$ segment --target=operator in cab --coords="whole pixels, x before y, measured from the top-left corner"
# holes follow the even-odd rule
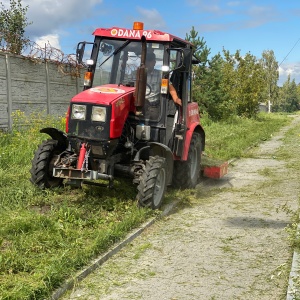
[[[161,70],[155,69],[156,61],[156,56],[154,52],[148,52],[146,60],[147,74],[147,84],[149,89],[146,93],[146,99],[145,112],[149,115],[151,119],[157,119],[159,115],[160,109],[160,94],[162,74]],[[178,96],[177,92],[171,81],[169,87],[169,92],[172,98],[174,103],[180,106],[182,105],[182,101]],[[172,81],[172,75],[171,78]]]

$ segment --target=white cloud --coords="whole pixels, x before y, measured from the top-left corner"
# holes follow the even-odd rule
[[[208,1],[202,0],[187,0],[187,3],[192,6],[197,10],[202,13],[204,12],[210,16],[211,23],[205,24],[206,30],[209,31],[214,31],[236,29],[255,28],[263,25],[270,22],[276,21],[281,18],[279,13],[276,9],[274,5],[255,5],[250,1],[245,1],[231,0],[233,1],[215,0]],[[236,21],[232,22],[232,18],[228,18],[228,16],[233,16]]]
[[[215,16],[228,15],[233,13],[232,7],[240,6],[238,1],[233,1],[226,3],[223,2],[225,1],[216,0],[212,0],[208,1],[204,0],[187,0],[187,3],[192,6],[196,8],[197,10],[211,14]]]
[[[140,15],[141,15],[141,19],[142,19],[145,25],[145,29],[150,28],[158,28],[162,29],[166,28],[166,24],[163,18],[160,14],[156,9],[145,9],[141,7],[138,7],[137,10]]]
[[[0,2],[5,6],[3,7],[8,8],[10,3],[10,1],[8,0],[4,0]]]
[[[51,34],[43,36],[42,36],[38,38],[35,40],[36,44],[43,48],[45,45],[49,44],[53,47],[59,49],[61,49],[59,41],[59,35],[57,34]]]
[[[240,1],[230,1],[226,4],[230,7],[233,6],[231,7],[240,6],[242,3]]]
[[[293,63],[283,63],[279,68],[279,80],[278,84],[281,86],[287,79],[290,74],[290,76],[291,80],[295,79],[296,84],[299,84],[300,82],[300,62],[295,62]]]
[[[249,20],[245,22],[245,28],[249,28],[258,27],[266,23],[272,22],[278,20],[280,17],[277,10],[272,6],[256,6],[254,5],[246,9],[245,12],[246,16],[248,16]]]
[[[104,1],[102,0],[86,0],[83,2],[80,0],[63,0],[65,1],[57,0],[23,0],[22,6],[24,7],[28,5],[27,17],[29,22],[33,23],[26,28],[26,32],[29,37],[38,37],[43,36],[49,34],[53,34],[58,33],[61,28],[69,24],[79,22],[83,19],[89,16],[92,17],[95,10],[95,5],[100,4]]]

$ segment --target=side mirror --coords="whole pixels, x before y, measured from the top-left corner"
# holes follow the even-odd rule
[[[86,42],[81,42],[79,43],[78,43],[76,51],[76,59],[79,65],[80,63],[81,65],[83,58],[83,56],[85,48]]]
[[[192,50],[188,48],[170,48],[166,50],[169,52],[170,52],[170,56],[176,57],[176,59],[177,65],[175,65],[171,68],[170,72],[173,71],[185,72],[189,71],[191,62],[191,56]]]
[[[200,64],[200,60],[196,57],[193,55],[192,58],[192,64],[195,65]]]

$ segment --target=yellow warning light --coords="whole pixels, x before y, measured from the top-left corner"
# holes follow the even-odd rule
[[[142,22],[134,22],[133,25],[133,29],[136,30],[143,30],[144,28],[144,23]]]
[[[161,86],[167,87],[168,85],[168,79],[162,79],[161,82]]]
[[[84,77],[84,86],[91,86],[92,81],[93,73],[88,71],[89,72],[85,72]]]
[[[161,82],[161,94],[167,94],[168,92],[168,83],[169,83],[168,79],[162,79]]]

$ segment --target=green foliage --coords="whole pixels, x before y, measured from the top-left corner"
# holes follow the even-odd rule
[[[224,61],[220,54],[213,56],[208,63],[208,67],[204,75],[198,81],[196,78],[193,93],[194,99],[198,99],[201,111],[206,113],[214,120],[218,120],[225,119],[235,113],[235,108],[233,103],[230,98],[225,80],[224,72],[226,71],[226,66]]]
[[[193,26],[189,34],[186,34],[186,40],[192,43],[195,47],[194,55],[200,62],[200,64],[199,65],[203,73],[205,70],[205,68],[208,61],[208,57],[210,53],[210,48],[207,47],[206,42],[203,37],[201,39],[198,35],[198,33],[199,32],[195,31],[194,26]]]
[[[265,50],[267,51],[263,51],[261,61],[265,74],[265,78],[266,82],[265,87],[265,92],[263,95],[263,99],[262,97],[261,102],[268,102],[268,106],[270,101],[273,103],[277,101],[278,97],[278,88],[277,84],[279,77],[279,72],[278,70],[279,66],[277,61],[276,60],[275,55],[273,50]]]
[[[212,119],[217,120],[223,119],[224,120],[229,119],[236,115],[249,118],[255,117],[258,112],[260,102],[263,97],[265,90],[264,70],[260,62],[252,55],[248,52],[245,56],[241,56],[238,50],[233,56],[229,51],[223,50],[224,59],[220,54],[213,57],[209,64],[208,70],[201,80],[200,85],[195,86],[195,95],[200,105],[200,110],[207,112]]]
[[[194,55],[199,58],[200,62],[198,65],[193,67],[194,76],[193,77],[193,88],[192,95],[194,100],[198,102],[202,113],[206,113],[214,120],[226,120],[236,115],[251,118],[256,116],[258,112],[260,102],[266,103],[272,93],[272,97],[274,97],[276,90],[273,86],[278,77],[278,73],[275,69],[277,63],[273,52],[264,52],[263,56],[263,60],[259,60],[254,56],[249,53],[243,56],[237,50],[235,54],[230,54],[228,50],[223,49],[223,57],[220,53],[209,59],[210,49],[206,46],[206,42],[199,37],[193,26],[189,34],[186,35],[186,40],[190,41],[196,45],[197,49]],[[267,79],[268,85],[265,84]]]
[[[281,89],[280,87],[278,101],[276,101],[273,105],[272,110],[274,111],[289,112],[294,112],[298,110],[299,110],[300,106],[299,104],[300,100],[300,96],[299,89],[295,83],[295,79],[291,80],[289,75],[287,80],[283,85]]]
[[[236,62],[235,71],[235,80],[236,78],[235,86],[231,90],[232,94],[231,99],[236,103],[237,115],[242,116],[249,118],[254,117],[257,115],[259,107],[259,103],[264,91],[265,86],[264,71],[261,64],[256,58],[256,57],[248,53],[243,57],[241,56],[239,51],[237,51],[234,56]]]
[[[223,90],[221,85],[222,77],[223,58],[219,55],[214,56],[210,61],[208,57],[210,52],[203,37],[201,39],[198,35],[193,26],[190,33],[186,35],[186,39],[195,45],[195,50],[194,54],[200,62],[197,66],[193,66],[193,84],[192,97],[199,103],[202,113],[207,113],[212,118],[216,120],[219,119],[224,118],[227,112],[227,107],[230,107],[230,102],[226,101],[228,100],[227,94]]]
[[[245,150],[252,146],[254,146],[260,142],[270,139],[273,133],[279,130],[283,126],[287,124],[291,121],[286,115],[274,114],[259,113],[256,118],[249,118],[234,116],[227,120],[226,121],[214,122],[206,116],[201,120],[206,132],[206,147],[205,151],[208,156],[217,159],[222,159],[227,160],[233,158],[238,158],[245,155]]]
[[[223,113],[219,108],[219,105],[216,104],[220,102],[220,99],[223,95],[219,85],[220,81],[220,72],[222,61],[219,55],[210,60],[208,58],[211,50],[207,47],[206,42],[203,37],[201,39],[198,35],[193,26],[189,34],[186,34],[186,40],[191,42],[195,47],[194,56],[199,60],[199,64],[193,67],[193,84],[192,95],[193,99],[199,103],[201,108],[201,111],[207,113],[212,117],[216,119]]]
[[[23,47],[28,43],[28,39],[24,38],[25,29],[29,24],[26,15],[29,6],[22,7],[22,0],[10,0],[10,8],[6,9],[3,3],[0,2],[1,7],[0,16],[0,47],[1,47],[14,54],[21,54]]]

